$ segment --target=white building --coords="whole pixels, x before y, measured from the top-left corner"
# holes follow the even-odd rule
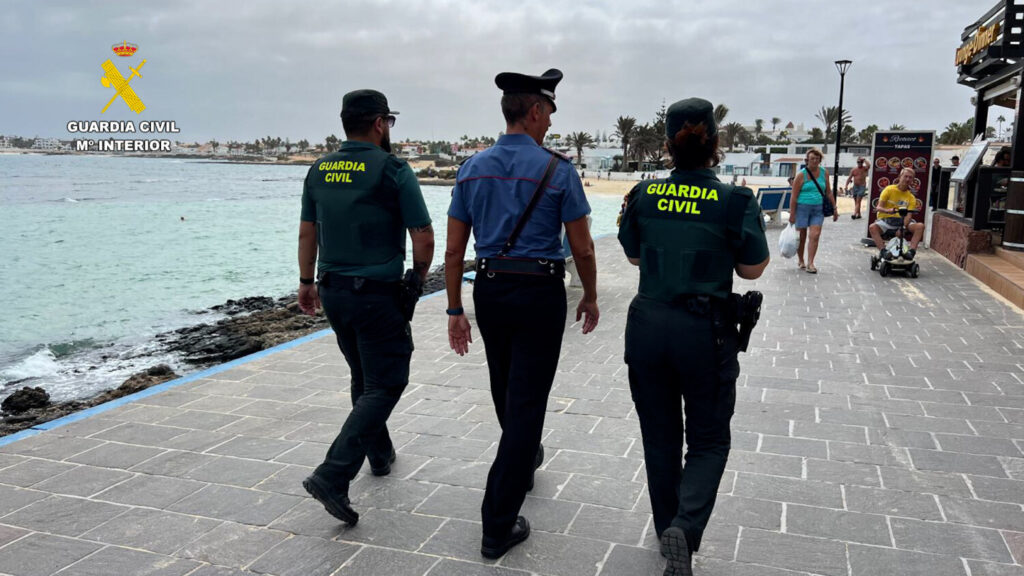
[[[58,139],[52,138],[37,138],[33,144],[31,149],[44,150],[60,150],[62,147],[61,143]]]

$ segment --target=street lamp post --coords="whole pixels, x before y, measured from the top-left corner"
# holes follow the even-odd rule
[[[845,78],[846,73],[852,63],[850,60],[839,60],[834,62],[841,76],[841,82],[839,100],[839,106],[837,118],[836,148],[832,190],[834,195],[838,196],[839,159],[841,138],[843,126],[842,127],[843,111],[843,98]]]

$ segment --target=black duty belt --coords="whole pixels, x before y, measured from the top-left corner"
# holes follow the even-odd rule
[[[320,272],[318,276],[318,283],[322,286],[342,289],[362,293],[396,293],[400,285],[400,281],[388,282],[368,278],[344,275],[332,272]]]
[[[701,295],[686,294],[674,297],[673,302],[682,305],[690,312],[699,316],[706,316],[710,315],[716,306],[720,307],[724,304],[723,300],[706,295]]]
[[[501,257],[485,257],[476,259],[477,275],[493,279],[496,275],[520,275],[559,278],[565,278],[565,260],[558,260],[527,258]]]

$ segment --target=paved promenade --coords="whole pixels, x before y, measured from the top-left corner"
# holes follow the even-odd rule
[[[425,300],[417,311],[411,383],[391,422],[399,458],[390,477],[361,476],[352,487],[353,504],[362,514],[358,527],[344,528],[303,492],[300,482],[320,460],[349,408],[346,366],[331,336],[318,338],[75,422],[0,447],[0,573],[18,576],[91,575],[229,576],[246,574],[368,576],[581,576],[660,575],[664,565],[653,534],[639,432],[622,361],[624,317],[638,277],[611,237],[598,240],[601,324],[592,335],[582,336],[576,323],[569,325],[543,436],[548,455],[523,510],[535,529],[529,540],[495,563],[479,556],[482,488],[499,434],[489,396],[481,341],[462,359],[448,351],[443,297]],[[1024,576],[1024,317],[934,253],[922,252],[920,279],[882,278],[866,269],[870,251],[855,244],[864,220],[827,225],[816,277],[777,257],[762,280],[737,286],[765,292],[765,312],[741,366],[732,453],[716,510],[694,565],[699,576],[735,576]]]

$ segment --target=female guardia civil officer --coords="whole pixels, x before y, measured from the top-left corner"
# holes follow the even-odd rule
[[[712,510],[730,448],[730,420],[735,406],[735,381],[739,373],[737,354],[740,340],[735,309],[742,298],[731,294],[733,271],[745,280],[759,278],[770,260],[759,206],[751,190],[719,182],[713,170],[722,157],[711,102],[693,97],[673,104],[666,113],[667,148],[675,166],[669,178],[641,182],[629,194],[618,237],[630,262],[640,267],[639,292],[630,305],[625,334],[625,354],[631,391],[640,422],[655,527],[668,562],[664,576],[691,576],[690,555],[697,550]],[[685,403],[686,467],[682,467],[684,430],[682,399]]]

